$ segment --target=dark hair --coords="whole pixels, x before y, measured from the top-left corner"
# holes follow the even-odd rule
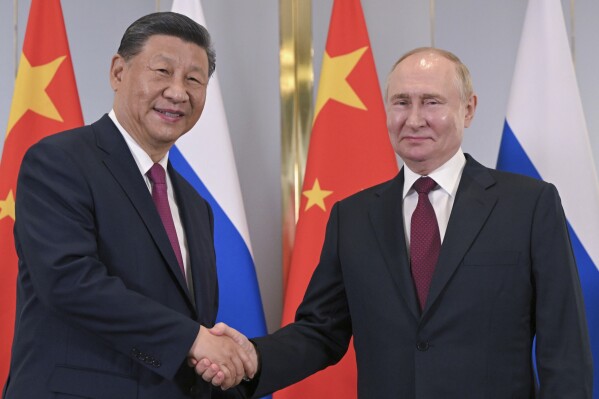
[[[146,15],[134,22],[128,27],[123,36],[117,52],[127,61],[132,57],[138,54],[142,49],[149,37],[155,35],[165,35],[177,37],[185,41],[196,44],[206,50],[209,65],[208,76],[212,75],[215,69],[216,56],[209,32],[205,28],[188,17],[174,12],[158,12]]]

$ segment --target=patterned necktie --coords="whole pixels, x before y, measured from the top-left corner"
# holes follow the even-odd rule
[[[429,200],[428,195],[431,190],[437,185],[435,181],[429,177],[421,177],[414,183],[413,187],[418,194],[418,202],[411,219],[410,253],[411,261],[411,269],[421,309],[425,306],[433,274],[439,255],[441,245],[439,229],[434,210]]]
[[[147,175],[152,183],[152,197],[161,219],[183,275],[185,276],[185,271],[178,239],[169,204],[167,195],[166,174],[164,169],[159,163],[155,163],[147,173]]]

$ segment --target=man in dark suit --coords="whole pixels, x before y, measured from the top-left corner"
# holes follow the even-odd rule
[[[592,363],[579,279],[569,240],[564,214],[556,188],[548,183],[484,167],[460,150],[464,128],[469,127],[477,104],[467,67],[453,54],[439,49],[419,48],[405,55],[395,64],[389,76],[386,91],[387,123],[392,145],[405,164],[394,179],[354,195],[336,204],[331,212],[320,260],[296,316],[296,321],[269,336],[254,340],[261,357],[256,396],[280,389],[338,361],[344,355],[353,334],[358,368],[358,397],[363,398],[473,399],[592,398]],[[228,327],[219,331],[243,342],[243,337]],[[214,372],[201,365],[197,369],[208,379]],[[535,384],[533,352],[536,356],[539,384]]]
[[[207,85],[215,67],[215,56],[208,31],[185,16],[169,12],[145,15],[128,28],[111,63],[110,82],[115,94],[112,112],[91,125],[45,138],[26,153],[19,176],[16,206],[15,240],[19,261],[15,334],[9,375],[3,398],[91,398],[118,399],[211,398],[212,387],[196,375],[192,366],[205,357],[220,367],[217,376],[224,380],[223,387],[238,383],[246,375],[253,376],[256,367],[245,349],[227,337],[218,337],[206,332],[214,323],[219,302],[213,238],[213,216],[209,206],[168,163],[168,152],[172,145],[198,121],[205,103]]]

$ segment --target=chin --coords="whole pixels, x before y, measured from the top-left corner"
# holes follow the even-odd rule
[[[397,152],[401,158],[405,160],[406,159],[410,160],[412,162],[424,162],[430,159],[430,152],[412,148],[413,149],[411,149],[407,151],[399,151]]]

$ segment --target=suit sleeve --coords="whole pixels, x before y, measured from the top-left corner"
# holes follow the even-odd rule
[[[592,362],[583,301],[577,268],[572,250],[565,218],[558,193],[553,185],[546,185],[539,198],[534,216],[532,230],[532,253],[534,285],[535,290],[536,354],[540,386],[540,397],[544,399],[556,398],[592,398]]]
[[[322,369],[339,361],[346,352],[352,335],[351,322],[338,252],[339,226],[339,208],[337,203],[331,211],[320,260],[309,284],[302,302],[297,310],[295,322],[266,337],[254,339],[261,357],[261,368],[258,386],[254,397],[259,397],[297,382]]]
[[[183,363],[200,327],[197,322],[127,287],[117,275],[110,275],[98,255],[97,241],[103,239],[97,236],[93,200],[88,183],[68,154],[56,146],[43,142],[31,148],[24,158],[19,177],[16,210],[15,239],[20,260],[20,273],[29,277],[32,285],[31,289],[46,309],[67,324],[93,334],[110,347],[126,355],[165,378],[172,378]]]

